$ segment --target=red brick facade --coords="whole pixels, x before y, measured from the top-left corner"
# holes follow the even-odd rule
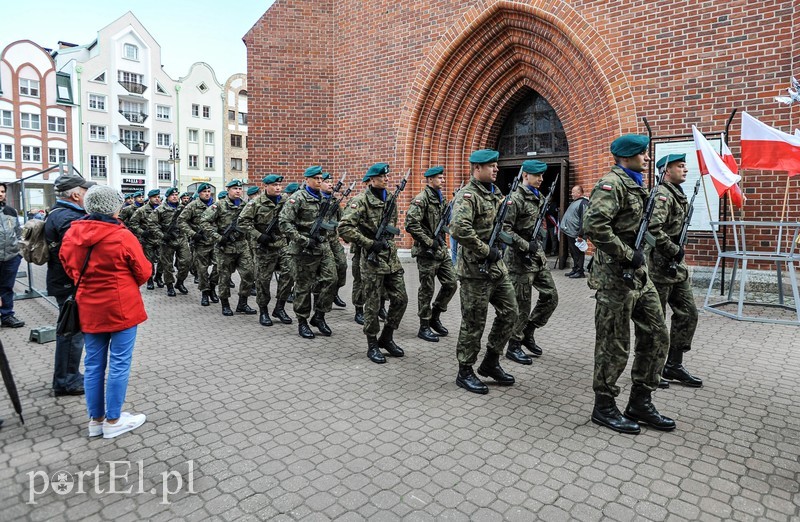
[[[296,181],[305,167],[319,162],[332,172],[360,175],[375,161],[388,161],[396,174],[412,167],[414,174],[403,203],[421,188],[421,172],[434,163],[445,166],[451,188],[467,177],[466,158],[472,149],[496,146],[500,129],[515,104],[533,90],[544,96],[557,112],[569,141],[570,181],[590,185],[611,163],[607,145],[622,132],[646,132],[640,118],[647,117],[656,135],[688,134],[693,123],[705,132],[721,132],[732,109],[744,110],[781,129],[799,125],[798,113],[773,101],[797,71],[800,58],[800,9],[794,0],[715,2],[673,1],[668,2],[531,0],[525,1],[491,0],[464,2],[437,0],[422,2],[277,0],[244,38],[248,51],[250,133],[248,141],[250,166],[256,173],[278,172]],[[745,172],[743,186],[747,197],[746,218],[776,219],[783,201],[785,174]],[[797,180],[790,196],[789,217],[799,215]],[[731,147],[738,157],[739,116],[731,127]]]

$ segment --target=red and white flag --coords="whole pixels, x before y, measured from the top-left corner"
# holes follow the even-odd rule
[[[741,177],[733,172],[726,162],[714,149],[702,133],[700,133],[696,127],[692,126],[693,134],[701,175],[710,175],[710,176],[720,198],[730,189],[732,200],[736,204],[736,199],[734,192],[738,194],[741,201],[741,194],[737,184]],[[735,163],[729,149],[725,149],[730,157],[729,160],[735,167]]]
[[[766,170],[788,171],[790,176],[800,174],[800,136],[788,134],[773,128],[744,112],[742,118],[741,147],[741,167]]]
[[[738,166],[724,138],[722,141],[722,152],[721,156],[723,161],[734,174],[738,174]],[[728,191],[732,204],[737,208],[742,208],[744,203],[744,197],[738,184],[733,184]]]

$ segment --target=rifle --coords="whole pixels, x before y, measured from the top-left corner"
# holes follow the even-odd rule
[[[389,224],[397,204],[397,200],[400,194],[404,189],[412,169],[408,169],[405,175],[397,186],[392,198],[386,203],[379,226],[376,232],[374,239],[376,242],[391,238],[396,235],[400,234],[400,229]],[[367,255],[367,261],[373,265],[378,267],[379,263],[376,252],[372,251]]]
[[[496,215],[492,231],[488,245],[490,252],[499,238],[505,244],[512,244],[512,239],[510,235],[503,231],[503,227],[506,217],[508,209],[508,203],[511,197],[521,182],[523,171],[521,166],[518,174],[513,181],[509,191],[505,197],[499,210]],[[488,273],[489,263],[488,257],[479,268],[480,273],[484,274]]]
[[[699,178],[696,183],[692,197],[688,206],[686,214],[684,218],[678,241],[678,245],[682,247],[685,245],[688,238],[688,230],[693,213],[694,207],[694,201],[697,195],[701,181]],[[672,260],[668,269],[668,275],[671,277],[677,277],[677,270],[678,262]]]
[[[649,195],[639,227],[634,245],[634,251],[643,254],[645,241],[652,246],[655,244],[655,238],[650,234],[648,230],[654,209],[657,192],[658,188],[663,181],[666,171],[666,164],[659,172]],[[631,289],[635,289],[634,274],[634,269],[628,268],[623,271],[623,279],[626,285]]]
[[[164,239],[169,241],[173,241],[177,239],[177,220],[180,214],[186,206],[180,206],[174,213],[172,217],[171,221],[167,229],[164,234]]]
[[[538,239],[544,219],[546,218],[546,214],[554,191],[558,183],[560,175],[560,171],[556,176],[551,186],[551,190],[545,198],[539,212],[531,237],[530,242],[535,242],[536,250],[537,252],[539,248],[539,243]],[[523,257],[524,263],[530,265],[533,261],[530,249]]]
[[[449,230],[447,226],[451,219],[453,206],[455,201],[455,197],[458,192],[463,186],[463,182],[453,193],[453,197],[443,213],[434,231],[433,235],[435,243],[439,243],[440,238],[443,246],[444,242],[444,234],[449,234]],[[433,258],[435,256],[434,245],[430,246],[432,247],[427,248],[425,252],[426,256]]]
[[[219,246],[224,248],[229,244],[238,240],[241,238],[242,232],[238,227],[238,220],[243,206],[244,205],[240,206],[236,215],[234,219],[225,229],[221,234],[221,238],[219,242]]]
[[[327,217],[328,218],[332,217],[336,209],[340,207],[341,203],[352,191],[356,184],[355,179],[348,188],[341,194],[339,198],[335,199],[329,208],[326,218],[326,222],[328,227],[326,230],[334,230],[338,226],[338,222],[327,221]],[[336,192],[335,190],[332,194]]]
[[[340,190],[346,175],[344,175],[337,183],[332,192],[330,197],[326,198],[322,197],[322,200],[317,218],[312,225],[309,232],[309,238],[318,243],[322,243],[320,236],[320,230],[332,230],[331,226],[326,219],[332,205],[331,204],[334,199],[333,195]],[[308,253],[306,248],[304,248],[304,252]]]

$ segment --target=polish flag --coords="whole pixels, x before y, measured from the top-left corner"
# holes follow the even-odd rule
[[[766,170],[788,171],[790,176],[800,174],[800,136],[788,134],[773,128],[761,122],[743,111],[741,138],[741,167]]]
[[[722,141],[722,152],[721,156],[723,161],[733,174],[738,174],[738,166],[724,138]],[[729,196],[733,205],[737,208],[743,208],[744,197],[738,184],[732,185],[728,191]]]
[[[738,198],[741,202],[741,192],[736,184],[741,178],[739,175],[735,174],[725,161],[714,149],[702,133],[700,133],[696,127],[692,126],[693,134],[701,175],[710,175],[719,197],[723,197],[726,192],[731,191],[732,202],[736,203],[736,199],[735,193],[738,193]],[[729,161],[735,166],[735,161],[726,146],[727,153],[730,157]],[[734,190],[730,187],[736,187]]]

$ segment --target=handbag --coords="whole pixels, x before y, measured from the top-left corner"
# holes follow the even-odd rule
[[[78,280],[74,287],[73,293],[68,297],[62,305],[59,312],[56,332],[58,336],[69,337],[81,333],[81,328],[77,302],[75,299],[76,293],[88,265],[89,260],[94,244],[89,249]]]

